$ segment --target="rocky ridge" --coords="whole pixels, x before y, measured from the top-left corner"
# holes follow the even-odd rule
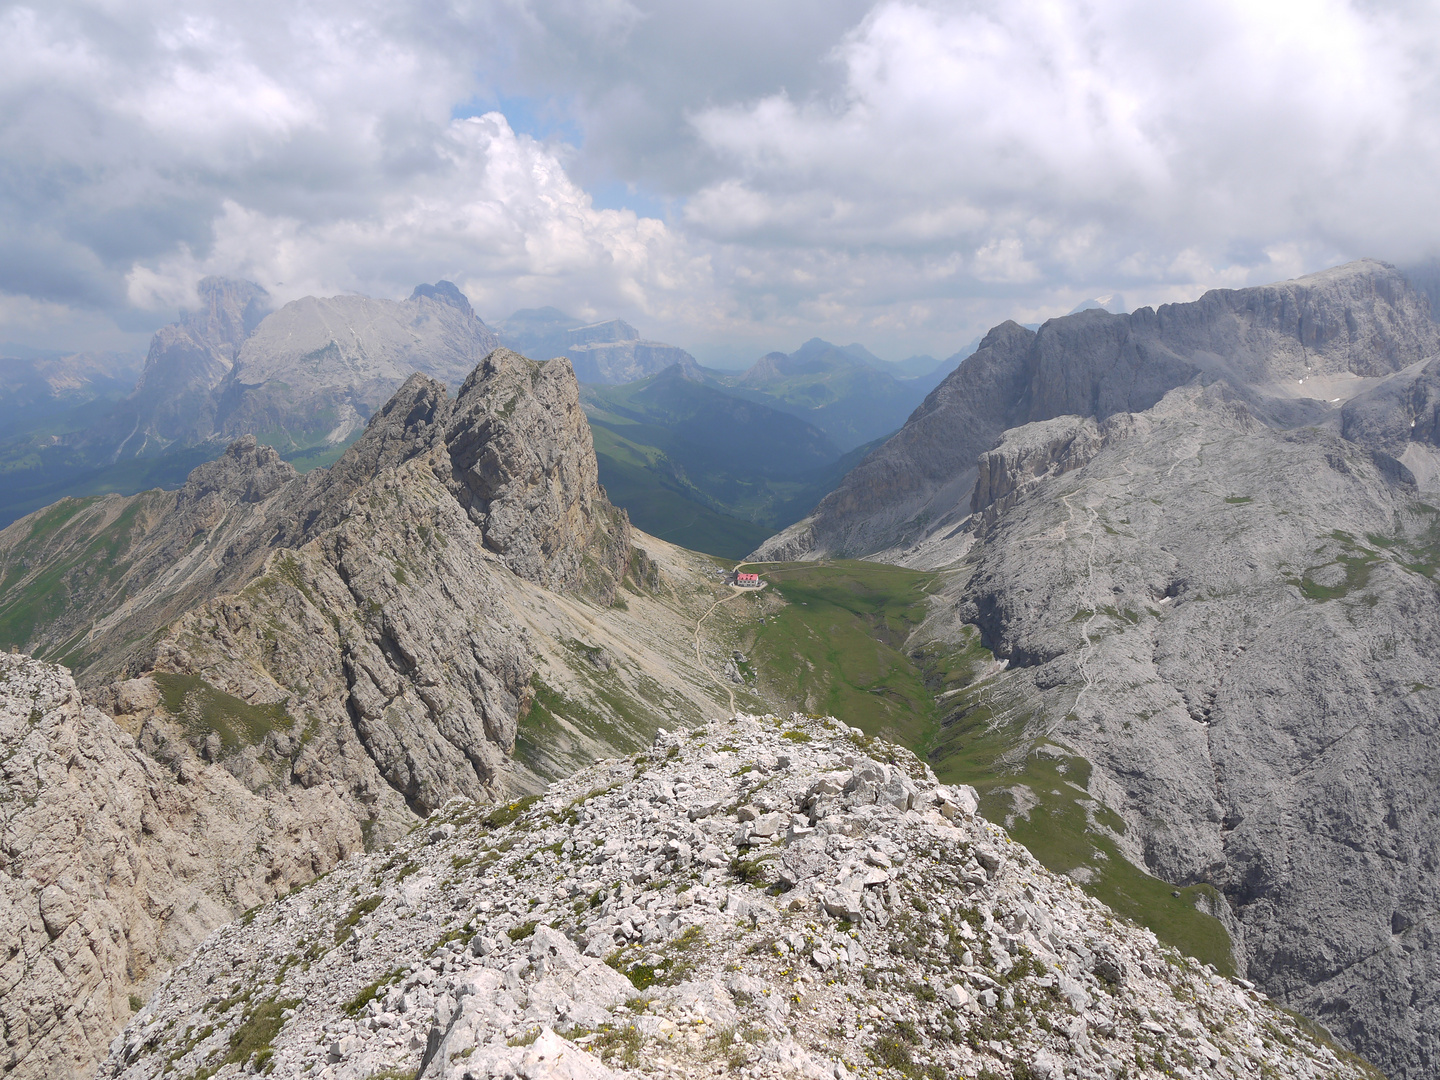
[[[394,470],[408,470],[421,485],[396,497],[425,492],[437,511],[457,510],[480,563],[491,552],[511,571],[547,587],[585,590],[608,603],[628,564],[629,524],[600,491],[593,449],[568,361],[540,365],[503,349],[490,354],[452,400],[442,385],[422,375],[411,376],[334,466],[301,476],[272,449],[246,436],[218,459],[197,468],[179,491],[61,501],[0,531],[0,560],[7,576],[3,612],[16,622],[14,642],[28,652],[64,656],[87,683],[144,670],[159,632],[209,599],[239,590],[261,574],[274,552],[313,545],[381,491],[397,490]],[[413,531],[417,519],[391,518],[384,527]],[[402,593],[410,577],[402,570],[393,587]],[[352,558],[384,558],[383,547]]]
[[[977,457],[997,445],[1008,428],[1071,414],[1100,421],[1117,412],[1143,412],[1181,384],[1225,381],[1265,423],[1284,428],[1338,423],[1342,403],[1384,379],[1440,352],[1440,328],[1431,320],[1428,301],[1395,268],[1369,259],[1288,282],[1237,290],[1214,290],[1192,303],[1140,309],[1126,316],[1095,309],[1048,321],[1035,333],[1010,321],[989,331],[978,348],[925,399],[900,431],[853,470],[810,517],[758,548],[756,559],[870,555],[887,549],[902,559],[904,548],[964,523],[975,482]]]
[[[541,365],[497,349],[453,400],[435,380],[413,375],[335,466],[299,477],[273,450],[247,438],[195,472],[182,491],[61,503],[0,533],[6,568],[3,618],[28,628],[34,642],[76,662],[92,708],[84,708],[67,673],[54,693],[69,703],[52,725],[23,680],[0,688],[13,722],[0,733],[0,760],[69,763],[13,777],[8,796],[85,827],[52,825],[49,861],[17,895],[59,887],[90,942],[108,933],[119,945],[76,945],[87,984],[73,986],[27,955],[9,970],[8,999],[26,1005],[9,1042],[17,1076],[40,1076],[59,1053],[81,1077],[122,1014],[102,1007],[143,991],[206,930],[322,871],[347,851],[388,844],[450,798],[488,799],[534,789],[577,764],[644,743],[663,716],[698,722],[726,698],[693,631],[711,591],[694,589],[695,559],[632,531],[603,495],[568,360]],[[132,865],[65,884],[63,866],[112,867],[123,858]],[[87,1010],[79,1042],[65,1010],[78,1000]],[[15,910],[35,934],[34,895]],[[11,840],[12,876],[25,876],[22,850]]]
[[[1117,921],[1070,882],[1046,872],[998,827],[974,816],[974,792],[940,785],[914,756],[827,719],[740,715],[687,733],[661,733],[644,756],[597,764],[531,800],[494,808],[453,804],[387,854],[356,857],[309,886],[218,931],[168,978],[113,1045],[102,1075],[140,1079],[170,1072],[226,1077],[250,1070],[348,1080],[384,1075],[450,1078],[746,1075],[831,1080],[855,1075],[1013,1077],[1375,1076],[1251,990],[1157,945],[1152,934]]]

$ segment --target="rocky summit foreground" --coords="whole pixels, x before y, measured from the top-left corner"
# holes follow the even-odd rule
[[[389,851],[354,857],[323,878],[217,931],[169,977],[113,1045],[101,1075],[127,1078],[236,1076],[249,1072],[331,1078],[563,1078],[743,1076],[844,1080],[851,1075],[1008,1078],[1377,1076],[1252,990],[1171,951],[1040,865],[999,827],[976,816],[973,790],[942,786],[913,755],[826,718],[737,716],[681,734],[660,734],[647,754],[598,764],[554,785],[542,797],[490,808],[457,799]]]

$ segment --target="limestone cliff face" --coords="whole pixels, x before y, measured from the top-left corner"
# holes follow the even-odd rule
[[[207,276],[197,286],[200,308],[182,313],[178,321],[156,332],[138,385],[117,422],[134,421],[130,430],[119,433],[123,440],[115,451],[122,456],[136,455],[159,444],[199,442],[213,434],[215,419],[214,390],[231,372],[242,344],[270,309],[270,295],[261,287],[249,282]]]
[[[928,397],[899,432],[852,471],[818,506],[809,529],[813,553],[858,555],[911,544],[965,518],[976,475],[974,462],[1010,428],[1069,414],[1101,420],[1115,413],[1145,411],[1172,389],[1193,380],[1227,382],[1262,420],[1284,427],[1324,423],[1339,410],[1329,398],[1307,397],[1304,380],[1385,377],[1440,352],[1440,328],[1429,318],[1429,304],[1392,266],[1365,260],[1289,282],[1249,289],[1212,291],[1197,301],[1116,315],[1097,309],[1049,321],[1035,334],[1012,323],[1002,324]]]
[[[461,387],[447,437],[455,495],[482,530],[486,547],[498,553],[515,573],[552,588],[586,587],[608,598],[623,575],[630,547],[628,519],[608,504],[599,486],[597,462],[570,361],[561,357],[542,365],[501,348],[486,358]]]
[[[1099,425],[1087,418],[1064,416],[1012,429],[1007,432],[1000,445],[982,454],[977,463],[977,477],[970,505],[971,513],[984,515],[984,527],[992,524],[1027,491],[1042,482],[1081,467],[1098,453],[1103,444]]]
[[[1013,740],[1006,761],[1025,761],[1043,741],[1089,763],[1085,793],[1125,819],[1118,843],[1136,863],[1176,885],[1205,881],[1223,896],[1238,959],[1267,991],[1323,1022],[1392,1077],[1433,1076],[1440,1042],[1435,1022],[1437,953],[1429,915],[1440,903],[1433,853],[1440,827],[1434,718],[1440,703],[1440,602],[1430,575],[1434,514],[1388,459],[1328,431],[1276,432],[1219,385],[1180,388],[1144,413],[1111,417],[1112,438],[1081,467],[1035,483],[982,532],[939,603],[975,624],[1008,667],[954,704],[942,740],[946,753],[984,737]],[[1012,431],[1000,449],[1039,438],[1053,422]],[[989,717],[1021,718],[1008,734]]]
[[[18,1080],[78,1080],[91,1076],[115,1032],[132,1014],[131,996],[143,999],[166,970],[236,912],[275,898],[362,848],[361,830],[328,786],[294,786],[260,796],[246,789],[230,772],[171,749],[153,757],[109,716],[85,705],[65,669],[0,653],[0,936],[6,944],[0,967],[0,1024],[4,1032],[3,1070]],[[121,704],[142,705],[154,688],[141,684],[122,687]]]

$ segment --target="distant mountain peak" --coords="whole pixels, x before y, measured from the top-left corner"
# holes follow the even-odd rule
[[[571,345],[585,345],[640,340],[640,335],[637,329],[621,319],[611,319],[603,321],[567,328],[565,332]]]
[[[468,314],[474,314],[473,309],[468,299],[453,282],[441,279],[433,285],[424,284],[417,285],[408,300],[413,301],[424,297],[448,304]]]
[[[848,345],[841,347],[840,351],[856,360],[882,369],[886,363],[864,346],[856,341]]]
[[[210,339],[237,342],[250,333],[273,308],[272,297],[261,285],[250,281],[208,275],[197,283],[196,290],[199,306],[193,310],[181,310],[179,323]]]
[[[1128,309],[1124,297],[1118,293],[1109,293],[1088,299],[1075,306],[1068,314],[1076,314],[1083,311],[1097,309],[1104,310],[1112,314],[1128,314]]]

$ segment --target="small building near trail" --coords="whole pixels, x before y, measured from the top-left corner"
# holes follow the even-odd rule
[[[756,588],[760,587],[760,580],[758,574],[752,573],[736,572],[734,584],[740,587]]]

